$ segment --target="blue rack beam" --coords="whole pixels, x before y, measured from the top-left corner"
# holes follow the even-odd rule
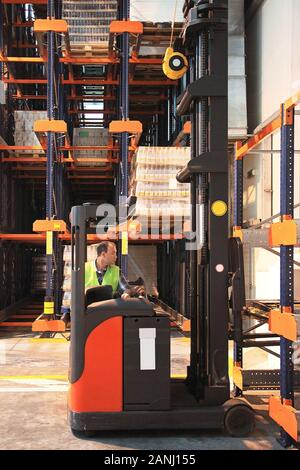
[[[234,227],[243,227],[243,160],[235,160],[234,167]],[[234,311],[234,332],[233,355],[234,367],[243,369],[243,357],[242,334],[243,325],[242,324],[242,312],[238,311],[239,312]],[[235,383],[234,386],[234,397],[242,396],[243,392]]]
[[[289,218],[294,219],[294,138],[295,134],[294,125],[294,107],[287,112],[283,104],[282,109],[281,146],[281,169],[280,192],[280,208],[282,220]],[[280,303],[282,308],[294,310],[294,266],[293,262],[294,256],[294,246],[281,246],[280,251]],[[280,338],[280,393],[283,403],[289,405],[294,406],[293,367],[292,357],[293,351],[293,343],[285,338]],[[293,441],[286,431],[281,429],[280,443],[285,447],[292,445]]]
[[[129,120],[129,32],[124,32],[121,36],[121,57],[120,80],[121,84],[120,91],[120,102],[121,120]],[[129,134],[125,132],[120,134],[120,169],[119,173],[120,179],[119,207],[121,211],[119,223],[121,224],[127,220],[126,207],[126,202],[128,195],[128,174],[129,170],[128,155],[128,142]],[[121,240],[120,260],[121,270],[125,277],[128,275],[128,262],[127,243],[125,239],[125,250]],[[121,19],[126,21],[129,20],[130,14],[130,4],[129,0],[123,0],[121,3]],[[126,233],[121,236],[126,236]]]

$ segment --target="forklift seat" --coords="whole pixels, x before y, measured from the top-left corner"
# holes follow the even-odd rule
[[[106,286],[98,286],[90,288],[87,289],[85,293],[85,303],[86,307],[93,303],[108,300],[113,298],[113,295],[112,286],[108,285]]]

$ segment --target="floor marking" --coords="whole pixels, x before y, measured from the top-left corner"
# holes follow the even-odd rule
[[[69,387],[66,383],[66,385],[56,386],[52,386],[46,385],[50,388],[32,387],[6,387],[0,388],[0,393],[7,393],[11,392],[13,393],[20,392],[24,393],[25,392],[47,392],[45,393],[54,392],[67,392]]]
[[[55,342],[56,343],[69,343],[69,341],[67,339],[63,338],[33,338],[29,339],[30,342],[34,342],[49,343]]]
[[[0,380],[50,380],[62,380],[67,381],[69,376],[65,375],[14,375],[8,376],[10,375],[2,375],[4,376],[0,376]]]
[[[13,375],[2,375],[1,377],[0,375],[0,380],[4,380],[2,381],[9,380],[60,380],[67,381],[69,376],[65,375]],[[172,374],[171,377],[173,379],[184,379],[186,378],[186,374]]]

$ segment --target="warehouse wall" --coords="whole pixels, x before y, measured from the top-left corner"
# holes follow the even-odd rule
[[[238,138],[243,139],[247,137],[247,120],[246,97],[245,68],[245,40],[244,17],[244,0],[229,0],[229,82],[229,138],[232,139]],[[130,15],[132,20],[152,22],[168,22],[173,21],[176,0],[153,0],[150,2],[147,0],[131,0],[130,3],[131,10]],[[175,20],[179,22],[184,21],[182,9],[185,0],[178,0],[176,11]],[[159,55],[164,55],[165,48],[157,48],[151,53]]]
[[[151,2],[148,0],[130,0],[130,16],[132,20],[154,22],[166,22],[173,21],[174,11],[176,0],[151,0]],[[179,21],[183,21],[182,8],[185,0],[178,0],[177,5],[175,20],[181,22]]]
[[[228,111],[229,123],[229,139],[245,139],[247,136],[247,114],[246,91],[245,60],[245,36],[244,13],[244,0],[229,0],[229,26],[228,30],[229,34],[229,41],[228,45],[229,55],[228,65],[229,81],[228,85],[229,103]]]
[[[257,126],[267,119],[280,108],[280,104],[300,89],[300,55],[298,50],[300,38],[300,0],[264,0],[254,13],[249,10],[246,19],[246,61],[249,134],[253,132]],[[244,220],[252,224],[257,220],[263,220],[280,211],[280,156],[278,152],[280,148],[280,134],[278,133],[271,138],[265,140],[257,150],[257,154],[248,156],[245,160],[244,171],[244,201],[245,207]],[[256,249],[246,254],[246,271],[249,272],[249,255],[252,260],[253,273],[249,273],[247,295],[253,298],[270,299],[279,299],[279,257],[261,249]],[[300,201],[300,169],[299,160],[296,154],[295,177],[295,205]],[[300,151],[300,117],[296,116],[296,140],[295,149]],[[295,271],[296,298],[300,299],[300,272],[298,267]],[[295,214],[296,218],[300,218],[300,211],[296,209]],[[296,250],[296,259],[300,259],[299,250]],[[270,153],[258,153],[262,149]]]
[[[249,130],[253,132],[253,129],[277,110],[278,104],[284,100],[300,87],[300,57],[298,51],[300,36],[299,22],[300,18],[300,0],[265,0],[247,24],[246,33],[248,90],[249,124]]]

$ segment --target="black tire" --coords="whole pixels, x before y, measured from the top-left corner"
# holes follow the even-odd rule
[[[81,439],[86,438],[90,438],[95,436],[96,435],[96,431],[78,430],[72,429],[72,432],[74,436]]]
[[[224,420],[224,426],[228,434],[233,437],[246,437],[250,435],[253,431],[255,427],[255,415],[253,410],[249,407],[245,405],[236,405],[231,408],[226,412]]]
[[[74,436],[78,438],[83,438],[84,436],[84,431],[71,428],[71,430]]]
[[[97,432],[96,434],[96,431],[91,431],[85,430],[84,432],[84,436],[88,438],[92,438],[96,436]]]

